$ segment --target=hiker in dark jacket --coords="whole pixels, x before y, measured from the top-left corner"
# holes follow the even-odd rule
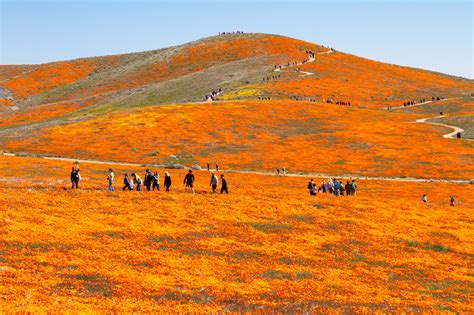
[[[191,170],[189,170],[189,171],[186,175],[184,179],[185,189],[186,192],[188,189],[188,188],[192,191],[193,195],[195,193],[194,189],[194,185],[195,177]]]
[[[164,184],[167,192],[171,191],[170,190],[170,187],[172,183],[170,174],[167,172],[165,172]]]
[[[221,195],[224,191],[227,195],[228,193],[228,186],[227,181],[224,175],[225,174],[221,174],[221,183],[222,181],[221,191],[220,189]]]
[[[312,178],[309,182],[307,187],[309,191],[311,196],[315,196],[317,193],[316,186],[317,188],[316,184],[315,184],[313,179]]]
[[[76,188],[77,190],[78,188],[78,184],[80,180],[80,175],[79,171],[80,171],[78,167],[72,167],[72,170],[70,175],[72,184],[72,189]]]
[[[124,174],[124,179],[123,183],[124,181],[123,191],[127,190],[125,189],[133,190],[134,188],[133,184],[129,177],[127,173]]]
[[[151,190],[151,186],[153,181],[153,176],[149,169],[146,169],[146,172],[144,178],[144,184],[148,192],[149,191]]]
[[[352,195],[352,187],[349,181],[347,181],[345,187],[346,195],[348,196]]]

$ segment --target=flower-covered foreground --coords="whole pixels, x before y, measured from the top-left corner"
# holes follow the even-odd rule
[[[182,192],[183,171],[171,171],[173,181],[172,192],[121,192],[122,172],[138,171],[142,175],[143,169],[117,169],[116,193],[108,193],[106,179],[108,165],[80,164],[82,175],[81,190],[69,190],[70,163],[33,158],[1,157],[0,161],[0,310],[5,311],[190,311],[237,311],[280,312],[303,311],[412,312],[448,310],[458,312],[474,312],[470,298],[474,284],[472,267],[473,223],[472,212],[474,201],[470,186],[457,184],[360,181],[356,197],[335,197],[324,194],[311,198],[306,190],[307,178],[227,173],[230,195],[210,194],[208,172],[196,172],[197,195]],[[456,195],[456,206],[449,207],[449,197]],[[423,193],[428,193],[428,204],[423,204],[420,199]]]

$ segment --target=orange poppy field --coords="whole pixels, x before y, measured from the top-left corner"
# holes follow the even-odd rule
[[[473,258],[474,161],[472,80],[369,60],[305,41],[268,34],[226,34],[159,50],[33,65],[0,66],[0,313],[81,312],[292,313],[474,313],[472,298],[474,285]],[[161,191],[122,191],[124,173],[137,172],[143,179],[146,167],[160,173]],[[357,195],[337,197],[327,193],[309,194],[308,181],[313,177],[318,186],[334,177],[344,182],[356,179]],[[213,169],[216,162],[229,183],[229,194],[212,193],[207,162]],[[196,194],[184,191],[183,178],[190,168],[194,169]],[[71,189],[70,170],[79,165],[82,178],[77,189]],[[115,192],[108,192],[108,168],[115,169]],[[165,193],[162,181],[166,170],[172,175],[171,191]],[[462,139],[443,137],[462,127]],[[431,102],[403,107],[403,102],[423,99]]]
[[[116,193],[107,192],[107,165],[80,163],[82,178],[77,191],[68,189],[71,163],[34,158],[4,157],[0,161],[0,220],[2,227],[0,273],[0,304],[3,311],[41,312],[46,311],[156,311],[207,312],[211,311],[256,312],[346,312],[431,312],[435,311],[472,312],[474,308],[469,301],[473,285],[472,262],[473,229],[470,214],[474,201],[468,184],[358,181],[357,195],[338,197],[326,194],[309,196],[306,186],[308,178],[234,173],[225,171],[229,184],[230,195],[211,194],[208,171],[196,171],[196,195],[183,192],[182,182],[185,171],[171,171],[173,183],[170,192],[121,191],[123,172],[145,172],[141,167],[117,167],[116,172]],[[428,204],[421,203],[422,193],[428,193]],[[456,206],[449,207],[450,196],[456,196]],[[316,178],[317,183],[328,179]]]
[[[474,170],[465,166],[474,164],[474,148],[472,142],[447,140],[440,135],[451,131],[441,127],[415,123],[415,119],[431,115],[395,111],[391,112],[365,108],[339,106],[332,104],[290,101],[248,101],[195,104],[178,104],[140,109],[95,118],[80,122],[48,128],[20,139],[4,140],[1,146],[7,150],[17,152],[34,152],[38,154],[66,156],[88,159],[168,165],[175,163],[181,163],[187,166],[218,162],[230,169],[267,171],[285,167],[291,172],[376,176],[469,179],[474,178]],[[183,158],[178,160],[169,156]]]

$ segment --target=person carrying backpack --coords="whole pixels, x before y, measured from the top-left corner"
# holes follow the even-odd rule
[[[127,172],[126,174],[125,172],[124,177],[124,179],[123,183],[124,181],[123,191],[127,190],[125,189],[133,190],[134,188],[133,182],[130,179]]]
[[[356,184],[355,180],[352,180],[351,185],[351,195],[356,195],[357,184]]]
[[[195,193],[194,186],[195,177],[191,170],[189,170],[189,171],[186,175],[184,179],[185,189],[186,192],[188,189],[188,188],[192,191],[193,195]]]
[[[345,187],[346,195],[348,196],[352,195],[352,187],[349,181],[347,181]]]
[[[169,192],[170,191],[170,187],[172,183],[170,174],[167,172],[165,172],[164,183],[166,190],[166,192]]]
[[[109,171],[107,179],[109,184],[109,190],[110,192],[114,192],[115,191],[113,186],[114,182],[114,171],[110,168],[109,167]]]
[[[143,182],[139,175],[135,173],[132,173],[133,180],[135,185],[136,185],[136,189],[137,191],[141,191],[141,187]]]
[[[152,190],[154,191],[156,187],[157,191],[161,190],[160,189],[160,177],[158,173],[158,172],[155,171],[152,177]]]
[[[146,169],[146,172],[144,178],[144,184],[148,192],[149,191],[151,190],[151,185],[153,181],[153,176],[149,169]]]
[[[216,193],[216,189],[218,185],[218,177],[214,174],[216,173],[212,173],[211,176],[210,185],[212,188],[212,192],[215,193]]]
[[[72,188],[73,190],[74,188],[78,189],[78,185],[81,178],[80,171],[79,167],[73,167],[72,170],[71,174]]]
[[[224,175],[225,174],[221,174],[221,178],[222,184],[220,192],[222,194],[224,191],[227,195],[228,193],[228,184],[226,179]]]

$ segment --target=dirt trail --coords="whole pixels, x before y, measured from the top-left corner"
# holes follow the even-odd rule
[[[447,116],[443,115],[439,115],[441,116],[423,118],[419,119],[416,120],[416,123],[424,123],[439,126],[441,126],[453,129],[453,132],[448,133],[443,135],[444,138],[453,139],[457,139],[456,136],[458,132],[463,133],[464,131],[462,128],[455,126],[445,124],[441,123],[430,122],[427,120],[434,119],[443,118]],[[473,141],[474,139],[464,138],[460,138],[463,140]]]
[[[310,177],[329,178],[350,178],[359,180],[382,181],[416,182],[438,182],[455,183],[466,184],[470,183],[470,180],[456,179],[430,178],[398,177],[366,176],[350,174],[341,174],[335,175],[320,173],[315,173],[311,172],[307,173],[288,173],[284,175],[279,175],[273,172],[259,171],[249,171],[229,169],[224,169],[225,173],[232,173],[253,174],[277,176],[302,177],[306,178]],[[0,155],[8,156],[36,158],[50,160],[71,162],[88,163],[104,165],[130,166],[135,167],[144,167],[148,166],[153,167],[157,167],[151,164],[144,165],[143,163],[134,163],[96,160],[64,157],[38,157],[31,154],[18,154],[7,152],[0,152]],[[202,169],[203,173],[208,171],[206,169]]]
[[[317,59],[314,57],[310,57],[305,63],[301,62],[295,63],[297,64],[279,66],[278,68],[274,69],[274,72],[279,72],[283,70],[284,69],[291,67],[303,65],[305,64],[314,62]],[[300,77],[304,77],[306,76],[313,75],[315,74],[313,72],[301,71],[298,72],[302,74]],[[324,52],[317,53],[314,55],[325,55],[330,54],[336,52],[332,49],[329,50]]]

